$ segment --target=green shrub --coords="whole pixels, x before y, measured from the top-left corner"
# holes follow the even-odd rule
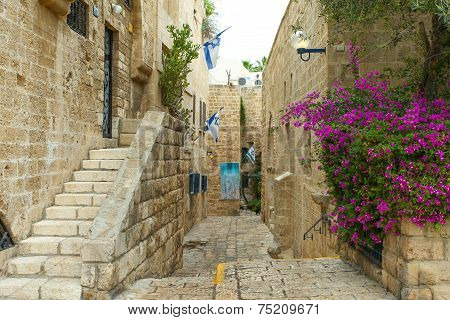
[[[192,40],[192,31],[188,24],[184,24],[181,30],[172,25],[167,27],[174,44],[168,54],[163,55],[163,62],[164,68],[159,81],[159,85],[161,89],[162,97],[162,103],[169,108],[170,113],[175,117],[184,121],[186,126],[189,127],[189,118],[190,110],[182,107],[184,90],[189,86],[188,75],[193,71],[189,66],[191,62],[199,57],[200,45],[194,44]]]

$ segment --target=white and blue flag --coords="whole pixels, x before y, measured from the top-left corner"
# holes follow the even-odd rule
[[[220,110],[219,110],[210,117],[205,123],[205,127],[204,131],[209,133],[213,138],[215,142],[216,143],[217,143],[219,135],[219,125],[220,115],[219,117]]]
[[[204,44],[204,50],[206,62],[209,70],[215,68],[217,64],[219,49],[221,42],[221,36],[224,32],[228,30],[230,28],[228,28],[223,31],[219,33],[211,40],[205,43]]]
[[[254,164],[255,164],[255,151],[254,144],[248,151],[246,155],[247,159],[248,157],[250,161]]]

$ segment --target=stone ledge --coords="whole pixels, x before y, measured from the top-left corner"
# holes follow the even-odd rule
[[[54,12],[56,16],[62,17],[66,16],[70,11],[70,4],[76,0],[39,0],[39,3]]]

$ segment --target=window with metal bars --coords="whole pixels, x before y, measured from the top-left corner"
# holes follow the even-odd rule
[[[14,246],[14,244],[5,226],[1,220],[0,218],[0,251],[3,250],[7,249],[13,246]]]
[[[123,0],[124,3],[129,7],[131,7],[131,0]]]
[[[84,37],[87,37],[87,5],[83,1],[79,0],[75,0],[71,5],[69,14],[67,17],[67,23],[71,29]]]

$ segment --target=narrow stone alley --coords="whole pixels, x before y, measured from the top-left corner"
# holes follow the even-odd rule
[[[274,260],[270,257],[267,250],[274,244],[272,235],[266,226],[261,221],[260,217],[241,212],[241,216],[225,217],[209,217],[197,225],[186,235],[184,243],[184,267],[176,272],[172,277],[161,279],[142,279],[120,294],[116,299],[141,300],[193,300],[216,299],[220,300],[247,299],[385,299],[396,299],[393,295],[385,290],[381,285],[362,274],[358,267],[345,262],[338,258]],[[216,268],[218,263],[225,263],[225,279],[214,291],[213,280]]]

